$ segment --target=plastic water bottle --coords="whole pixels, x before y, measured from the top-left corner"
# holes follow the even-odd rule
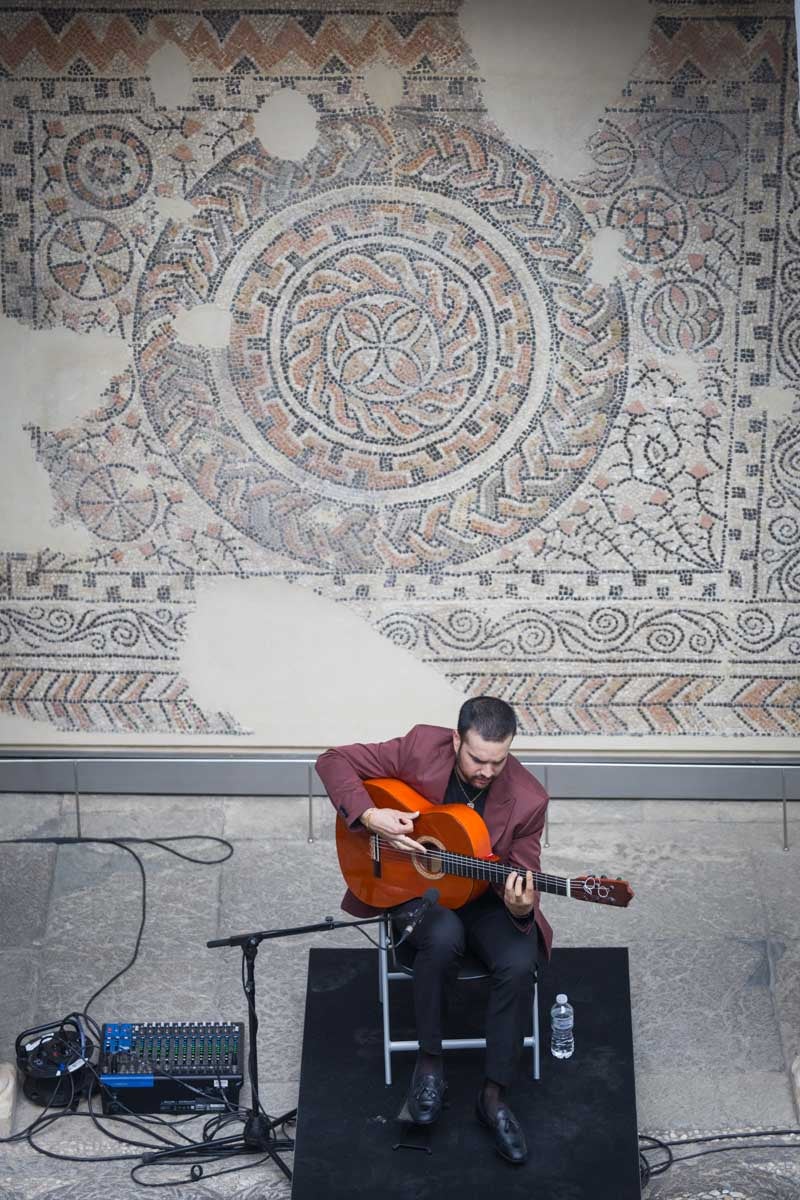
[[[569,1004],[567,995],[562,993],[556,996],[556,1001],[551,1010],[551,1051],[553,1056],[560,1059],[565,1059],[572,1056],[574,1049],[574,1008]]]

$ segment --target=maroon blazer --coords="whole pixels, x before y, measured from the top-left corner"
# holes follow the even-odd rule
[[[452,731],[441,727],[417,725],[407,735],[380,743],[346,745],[327,750],[317,760],[316,769],[338,814],[352,827],[357,824],[362,813],[373,804],[361,781],[376,777],[399,778],[432,803],[442,803],[455,762]],[[540,784],[513,756],[509,757],[503,769],[492,782],[484,813],[494,853],[503,861],[534,871],[540,871],[540,847],[548,796]],[[365,916],[377,911],[358,900],[348,889],[341,906],[350,915]],[[537,893],[534,916],[549,957],[553,930],[541,912]]]

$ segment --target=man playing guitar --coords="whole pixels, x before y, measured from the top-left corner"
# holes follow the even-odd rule
[[[496,697],[476,697],[462,705],[456,731],[418,724],[405,736],[380,743],[347,745],[327,750],[317,761],[317,771],[338,814],[351,830],[365,828],[395,850],[425,853],[430,849],[414,839],[414,819],[420,815],[374,805],[362,781],[385,776],[403,781],[433,804],[467,804],[484,818],[494,855],[514,868],[503,883],[496,883],[455,910],[435,903],[407,939],[414,948],[414,1007],[420,1047],[407,1100],[409,1114],[418,1125],[430,1125],[440,1116],[446,1087],[442,1057],[442,1015],[445,987],[455,974],[466,947],[483,962],[491,975],[487,1010],[485,1076],[476,1101],[477,1118],[493,1132],[496,1151],[511,1163],[527,1161],[525,1135],[506,1098],[522,1045],[540,948],[548,956],[553,932],[541,912],[532,874],[540,871],[540,844],[548,797],[536,779],[508,752],[517,728],[512,707]],[[375,911],[348,892],[341,903],[346,912],[363,917]]]

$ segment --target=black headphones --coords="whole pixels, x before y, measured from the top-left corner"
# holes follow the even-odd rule
[[[87,1038],[79,1014],[70,1014],[61,1020],[31,1028],[19,1034],[15,1042],[16,1061],[23,1080],[23,1093],[32,1103],[51,1108],[62,1108],[78,1102],[92,1074],[89,1062],[94,1049],[92,1042]]]

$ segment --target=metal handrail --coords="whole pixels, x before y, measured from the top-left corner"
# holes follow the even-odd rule
[[[786,768],[800,765],[795,758],[740,760],[731,761],[720,757],[716,761],[631,759],[618,760],[612,757],[592,758],[574,757],[562,759],[519,755],[518,760],[525,768],[542,768],[544,776],[543,786],[547,792],[549,770],[553,767],[579,766],[584,767],[613,766],[617,768],[668,767],[672,769],[711,770],[723,766],[727,769],[748,769],[756,766],[780,770],[783,838],[783,850],[789,850],[788,811]],[[312,757],[300,754],[288,757],[280,755],[241,756],[231,755],[179,756],[193,764],[252,764],[307,765],[308,843],[314,842],[313,807],[313,788],[314,768],[318,755]],[[135,761],[139,763],[163,763],[170,760],[168,755],[151,756],[134,754],[126,755],[116,754],[109,755],[86,754],[81,756],[50,754],[32,757],[21,754],[6,754],[0,756],[18,763],[68,763],[72,764],[76,805],[80,797],[79,771],[81,763],[101,761],[107,763]],[[549,847],[549,816],[545,816],[544,845]]]

